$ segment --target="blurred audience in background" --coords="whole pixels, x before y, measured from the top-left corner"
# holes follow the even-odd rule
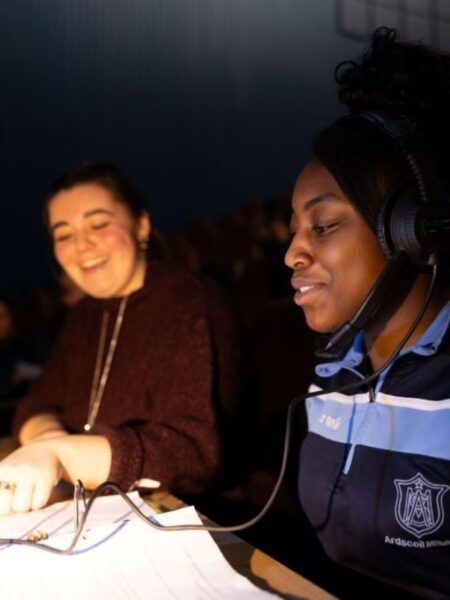
[[[38,321],[34,322],[33,317],[28,310],[27,299],[0,297],[0,396],[11,395],[16,396],[24,390],[28,382],[36,378],[40,373],[40,367],[46,359],[51,345],[46,330]]]
[[[290,193],[288,192],[266,199],[258,199],[249,201],[237,209],[221,216],[217,219],[201,218],[192,221],[183,231],[167,234],[159,232],[155,235],[150,252],[159,259],[172,261],[185,266],[196,272],[207,276],[215,280],[229,291],[234,298],[236,306],[247,323],[251,323],[268,302],[277,298],[290,297],[290,282],[288,270],[284,265],[284,255],[288,245],[289,237]]]
[[[51,346],[50,334],[48,329],[41,302],[44,296],[37,291],[23,296],[11,293],[0,296],[0,435],[9,434],[12,415],[17,399],[25,393],[30,382],[38,376],[47,357]]]

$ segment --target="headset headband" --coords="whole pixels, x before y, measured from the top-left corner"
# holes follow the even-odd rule
[[[390,138],[407,161],[417,186],[422,205],[437,204],[441,197],[441,190],[440,179],[430,155],[430,142],[425,132],[419,130],[418,124],[405,115],[397,115],[381,110],[366,110],[344,116],[341,120],[359,120],[370,124]]]

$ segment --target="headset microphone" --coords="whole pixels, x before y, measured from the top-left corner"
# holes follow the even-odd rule
[[[382,200],[377,218],[376,232],[378,240],[388,260],[387,265],[350,321],[343,324],[336,332],[317,336],[315,353],[319,358],[330,359],[337,359],[346,351],[355,336],[376,313],[383,303],[387,291],[395,281],[398,274],[408,266],[419,272],[436,263],[439,254],[448,252],[450,245],[450,194],[442,189],[441,181],[427,150],[429,145],[426,135],[419,131],[413,121],[404,116],[395,115],[382,111],[374,110],[358,112],[342,117],[341,122],[356,121],[367,123],[390,138],[407,161],[411,173],[411,177],[395,185]]]

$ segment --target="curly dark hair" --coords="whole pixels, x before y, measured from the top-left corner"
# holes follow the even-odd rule
[[[338,93],[340,101],[346,105],[350,114],[364,110],[383,110],[395,115],[405,116],[416,124],[418,130],[426,133],[427,149],[442,180],[448,179],[450,168],[450,56],[419,43],[400,43],[397,30],[381,27],[373,33],[370,45],[358,61],[345,61],[336,66],[335,75],[339,88]],[[376,230],[376,217],[382,197],[388,188],[405,178],[411,177],[411,172],[404,155],[391,139],[371,125],[361,120],[344,119],[336,121],[317,135],[313,142],[313,156],[331,172],[350,200],[372,228]]]
[[[339,86],[339,98],[342,103],[346,104],[351,112],[363,110],[369,108],[386,110],[395,114],[406,114],[431,129],[443,119],[443,125],[449,128],[450,78],[450,61],[448,56],[419,43],[399,43],[397,30],[381,27],[373,32],[371,45],[362,56],[359,64],[354,61],[344,61],[335,68],[335,78]]]

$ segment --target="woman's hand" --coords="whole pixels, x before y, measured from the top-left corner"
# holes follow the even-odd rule
[[[23,512],[40,508],[46,505],[54,488],[62,478],[72,484],[79,478],[87,489],[92,489],[107,479],[110,471],[112,454],[110,445],[106,437],[95,435],[70,435],[62,433],[53,437],[30,442],[13,452],[0,463],[0,516],[15,512]]]
[[[53,489],[58,483],[63,475],[64,469],[56,451],[46,442],[36,442],[20,448],[0,462],[0,516],[15,512],[23,512],[40,508],[46,505]]]

